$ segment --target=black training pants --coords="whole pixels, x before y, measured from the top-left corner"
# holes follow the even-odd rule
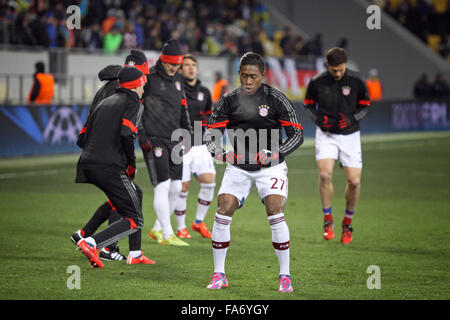
[[[141,250],[141,230],[143,226],[142,202],[143,194],[142,190],[128,177],[124,170],[120,170],[113,168],[102,168],[86,166],[84,169],[84,173],[89,182],[93,184],[103,191],[122,218],[122,219],[111,224],[105,229],[93,235],[92,236],[96,242],[99,248],[108,246],[126,236],[130,236],[129,239],[130,250]]]

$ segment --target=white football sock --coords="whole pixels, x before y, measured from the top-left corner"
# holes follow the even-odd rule
[[[198,197],[198,202],[195,220],[202,221],[203,221],[206,215],[214,196],[215,183],[200,183],[200,189]]]
[[[177,230],[180,230],[186,228],[186,215],[187,197],[189,193],[189,191],[183,192],[182,190],[178,195],[176,199],[175,212],[175,218],[177,221]]]
[[[212,244],[213,250],[214,268],[214,272],[218,272],[225,273],[225,261],[227,252],[230,242],[230,224],[232,219],[233,218],[216,213],[212,233]]]
[[[139,250],[132,250],[134,251],[129,251],[129,256],[131,256],[133,258],[137,258],[143,253]]]
[[[176,200],[175,215],[175,216],[177,223],[177,230],[180,230],[186,228],[185,220],[186,214],[187,201],[188,191],[186,192],[180,192]]]
[[[182,184],[181,180],[171,180],[169,191],[169,209],[170,215],[172,215],[176,207],[177,202],[177,198],[178,198],[180,193],[182,189]]]
[[[164,239],[168,239],[173,233],[173,230],[171,225],[170,216],[169,199],[170,179],[160,183],[155,186],[154,191],[154,209],[156,213],[158,221],[160,225],[160,229],[162,229]],[[157,222],[156,221],[153,230],[159,230]]]
[[[84,238],[85,242],[89,245],[94,247],[94,248],[96,247],[96,243],[95,239],[91,237],[86,237],[88,238]]]
[[[290,274],[289,264],[290,262],[289,251],[290,253],[289,245],[290,247],[290,236],[288,227],[284,217],[284,213],[281,213],[267,217],[270,225],[272,232],[272,240],[273,246],[279,262],[280,268],[280,274]]]

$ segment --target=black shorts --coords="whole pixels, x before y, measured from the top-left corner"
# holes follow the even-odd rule
[[[144,158],[150,177],[152,185],[154,186],[169,179],[174,180],[181,180],[182,176],[182,164],[180,155],[178,155],[177,159],[173,159],[172,151],[178,143],[169,140],[152,137],[151,136],[150,141],[152,145],[152,151],[147,153],[143,151]]]

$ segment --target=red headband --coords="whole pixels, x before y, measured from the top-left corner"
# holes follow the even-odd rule
[[[161,57],[161,61],[165,63],[176,64],[181,65],[183,62],[184,56],[182,55],[173,56],[162,54]]]
[[[133,89],[139,87],[147,82],[147,78],[145,74],[135,80],[124,82],[118,82],[120,87],[129,89]]]
[[[140,65],[136,64],[126,64],[123,66],[130,66],[134,67],[138,69],[146,75],[147,75],[151,72],[149,72],[149,67],[147,62],[144,62],[144,63]]]

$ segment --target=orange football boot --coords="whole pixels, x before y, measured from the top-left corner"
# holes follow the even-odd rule
[[[205,238],[212,238],[212,234],[211,233],[206,226],[207,225],[203,222],[196,224],[194,220],[191,227],[192,229],[193,230],[198,232]]]

